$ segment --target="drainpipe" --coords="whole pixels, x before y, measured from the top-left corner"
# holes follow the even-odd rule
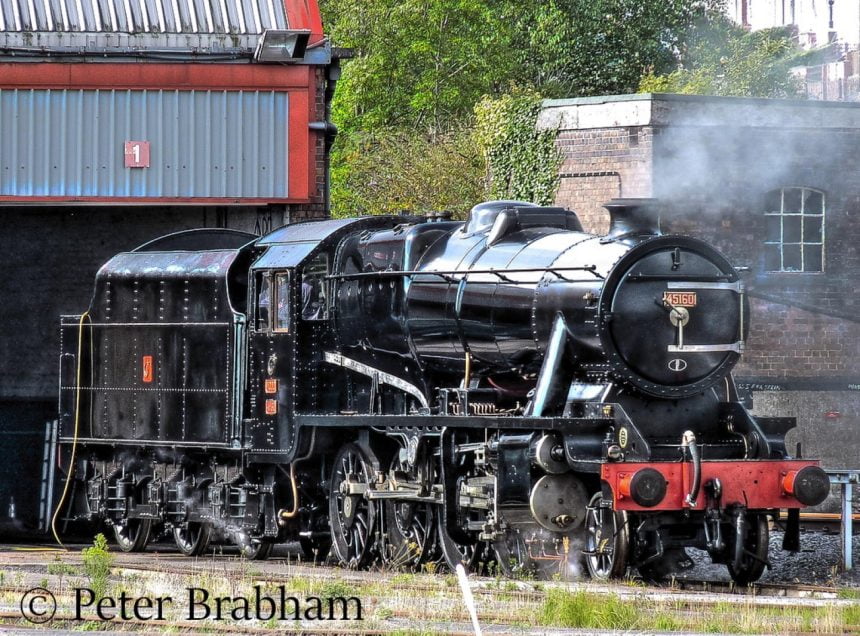
[[[331,121],[331,105],[335,92],[336,84],[340,77],[341,73],[340,60],[336,56],[326,68],[326,84],[324,98],[324,121],[310,122],[309,129],[324,134],[324,208],[326,218],[331,216],[331,184],[330,153],[337,134],[337,128]]]

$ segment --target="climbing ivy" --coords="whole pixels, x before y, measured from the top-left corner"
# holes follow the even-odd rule
[[[486,160],[490,199],[512,199],[528,201],[547,206],[553,202],[558,185],[558,175],[562,157],[555,144],[557,130],[538,130],[536,126],[541,106],[541,98],[537,93],[527,90],[516,89],[499,97],[484,97],[475,107],[476,120],[474,137]]]

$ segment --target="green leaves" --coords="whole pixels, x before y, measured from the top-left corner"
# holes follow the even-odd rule
[[[475,139],[480,147],[487,164],[489,177],[489,198],[525,200],[548,206],[553,202],[558,184],[558,170],[562,158],[555,145],[556,131],[537,131],[536,124],[541,105],[541,97],[535,91],[514,89],[511,93],[497,98],[485,97],[476,107]]]
[[[686,50],[678,68],[662,76],[653,69],[642,76],[639,92],[673,92],[677,93],[761,97],[795,97],[799,89],[798,82],[790,70],[800,52],[788,29],[780,28],[749,32],[720,17],[714,17],[708,21],[700,23],[689,35]]]

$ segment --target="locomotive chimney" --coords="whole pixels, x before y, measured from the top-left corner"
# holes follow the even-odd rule
[[[632,238],[642,236],[652,236],[660,234],[659,221],[659,210],[656,199],[648,198],[616,198],[603,205],[610,212],[610,223],[609,230],[605,238],[610,239]]]

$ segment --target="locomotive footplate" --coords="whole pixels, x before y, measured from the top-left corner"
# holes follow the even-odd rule
[[[601,477],[605,487],[610,490],[604,495],[613,502],[614,509],[635,512],[650,512],[687,509],[692,510],[704,509],[709,485],[720,484],[722,507],[737,505],[753,510],[792,509],[821,504],[829,493],[829,480],[817,461],[797,460],[701,460],[700,465],[700,486],[695,493],[690,492],[696,466],[692,462],[606,463],[601,466]],[[661,478],[665,485],[660,489]]]

